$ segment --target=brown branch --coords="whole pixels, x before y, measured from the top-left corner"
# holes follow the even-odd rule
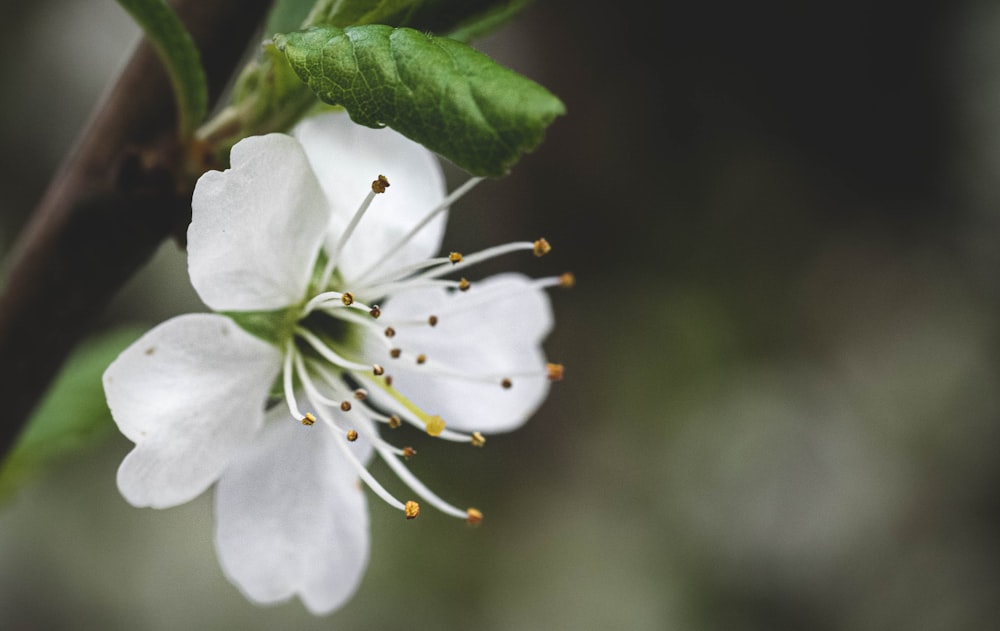
[[[0,297],[0,401],[5,412],[0,420],[0,457],[7,451],[71,349],[84,335],[122,285],[172,233],[182,232],[190,213],[190,189],[180,191],[173,175],[181,155],[174,143],[176,118],[170,84],[160,62],[146,43],[140,45],[45,194],[15,246],[15,256],[5,292]],[[270,0],[176,0],[172,3],[191,33],[203,58],[212,104],[218,99],[270,6]]]

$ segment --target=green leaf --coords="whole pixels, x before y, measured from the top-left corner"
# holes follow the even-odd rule
[[[61,459],[87,447],[108,435],[113,425],[106,403],[102,383],[102,373],[117,355],[142,334],[142,329],[130,327],[116,330],[88,340],[81,344],[66,363],[18,439],[13,449],[0,468],[0,498],[7,498],[22,484],[43,469]]]
[[[180,136],[184,139],[190,138],[199,124],[206,118],[208,98],[207,84],[199,53],[190,35],[174,11],[162,0],[116,0],[140,26],[163,62],[175,92]]]
[[[548,125],[565,111],[563,104],[542,86],[494,62],[490,58],[457,41],[425,34],[408,28],[393,28],[382,24],[343,28],[326,26],[274,37],[276,46],[285,53],[293,69],[325,103],[343,106],[355,122],[370,127],[388,126],[444,156],[474,175],[504,175],[524,153],[533,150],[541,141]]]
[[[408,27],[437,34],[445,34],[452,38],[467,41],[469,37],[478,36],[502,23],[530,4],[530,0],[319,0],[303,26],[332,26],[343,27],[367,24],[385,24],[397,27]]]
[[[350,26],[372,23],[411,27],[448,36],[461,41],[467,41],[494,29],[523,9],[532,0],[318,0],[277,0],[268,18],[266,33],[285,32],[319,25]],[[265,42],[261,57],[248,63],[237,80],[231,103],[198,131],[199,138],[212,146],[218,164],[227,164],[231,146],[246,136],[288,131],[303,117],[331,108],[316,97],[291,68],[283,53],[277,52],[271,43]]]

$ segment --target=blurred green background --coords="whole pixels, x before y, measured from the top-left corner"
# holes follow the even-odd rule
[[[482,452],[419,439],[413,469],[447,498],[482,508],[488,520],[477,530],[428,511],[412,524],[374,500],[372,564],[356,598],[331,618],[311,618],[297,601],[270,609],[251,606],[225,581],[214,558],[210,497],[168,511],[134,510],[116,493],[114,471],[131,444],[115,433],[33,477],[0,508],[0,629],[473,629],[910,630],[995,628],[1000,617],[1000,351],[997,340],[1000,311],[1000,5],[983,1],[932,2],[903,7],[887,2],[613,4],[599,8],[544,0],[476,47],[548,87],[565,101],[570,114],[554,123],[543,146],[503,180],[484,183],[456,207],[444,247],[472,251],[492,244],[545,235],[556,249],[542,261],[511,258],[481,272],[510,267],[535,275],[574,270],[578,288],[553,294],[558,326],[545,347],[568,371],[543,408],[523,430],[493,438]],[[60,161],[139,35],[113,0],[47,0],[4,5],[5,36],[0,43],[0,136],[7,157],[0,172],[0,244],[5,252]],[[143,330],[171,315],[203,308],[189,286],[182,252],[168,243],[104,316],[101,331],[128,324]],[[449,168],[453,186],[464,176]]]

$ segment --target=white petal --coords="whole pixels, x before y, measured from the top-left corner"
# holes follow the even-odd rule
[[[193,285],[204,302],[214,310],[265,310],[282,308],[301,301],[329,220],[329,211],[322,191],[299,143],[288,135],[270,134],[265,136],[247,138],[234,145],[231,154],[231,168],[223,172],[209,171],[197,181],[192,202],[192,222],[188,231],[189,271]]]
[[[387,128],[373,129],[352,123],[346,113],[330,113],[308,119],[299,124],[292,133],[302,144],[329,200],[333,214],[330,229],[329,246],[334,245],[364,199],[371,192],[371,183],[382,173],[391,185],[385,193],[378,196],[338,258],[338,266],[344,279],[349,282],[371,265],[377,263],[385,268],[395,268],[429,258],[439,251],[445,227],[447,213],[441,213],[403,247],[394,252],[387,251],[444,198],[446,191],[442,170],[436,157],[422,146]]]
[[[451,428],[468,431],[496,432],[512,430],[525,422],[545,399],[549,386],[541,343],[552,327],[551,307],[547,294],[533,285],[531,279],[517,274],[504,274],[474,283],[468,292],[422,289],[391,297],[382,308],[382,319],[397,330],[393,343],[412,356],[418,353],[426,354],[429,363],[421,366],[409,358],[391,359],[380,341],[368,338],[365,342],[366,359],[383,365],[394,378],[393,386],[430,414],[440,414]],[[394,320],[411,319],[425,321],[430,314],[439,316],[437,327],[394,325]],[[432,362],[437,362],[474,379],[433,375]],[[508,390],[501,387],[502,377],[510,377],[513,385]],[[487,382],[475,381],[476,377],[487,377]],[[518,376],[531,372],[534,376]]]
[[[103,379],[108,405],[121,432],[137,445],[119,466],[118,486],[125,499],[136,506],[169,507],[189,501],[209,487],[260,427],[267,395],[281,365],[280,351],[240,329],[228,317],[212,314],[190,314],[171,319],[151,330],[122,353],[105,371]]]
[[[369,558],[369,531],[367,505],[357,474],[346,462],[327,427],[319,422],[309,428],[280,415],[267,421],[252,449],[226,470],[216,489],[216,545],[221,565],[226,575],[251,600],[261,604],[279,603],[299,594],[307,608],[316,615],[326,614],[343,605],[358,588]],[[361,452],[371,448],[357,447],[361,440],[349,446]]]

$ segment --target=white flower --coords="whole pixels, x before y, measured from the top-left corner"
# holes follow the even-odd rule
[[[394,428],[406,422],[440,438],[483,445],[483,433],[506,431],[521,425],[545,399],[549,380],[560,377],[561,367],[546,363],[540,344],[553,323],[545,287],[570,283],[570,277],[535,279],[508,273],[473,284],[444,277],[482,260],[515,250],[547,251],[544,241],[509,244],[474,254],[433,258],[441,244],[448,205],[472,186],[473,180],[446,198],[441,170],[433,154],[390,130],[372,130],[352,124],[342,113],[305,120],[291,136],[279,134],[247,138],[233,147],[229,171],[207,173],[197,182],[188,237],[189,273],[199,296],[217,313],[180,315],[154,328],[119,356],[103,376],[107,399],[118,428],[136,445],[118,468],[118,489],[132,505],[165,508],[189,501],[216,483],[216,546],[223,570],[251,601],[274,604],[298,594],[308,609],[320,615],[341,606],[358,587],[369,553],[367,509],[359,478],[388,503],[414,518],[420,507],[415,501],[399,502],[364,467],[373,452],[383,458],[417,496],[446,513],[477,522],[482,516],[476,509],[461,510],[445,502],[420,483],[400,461],[414,452],[392,446],[380,436],[378,425]]]

